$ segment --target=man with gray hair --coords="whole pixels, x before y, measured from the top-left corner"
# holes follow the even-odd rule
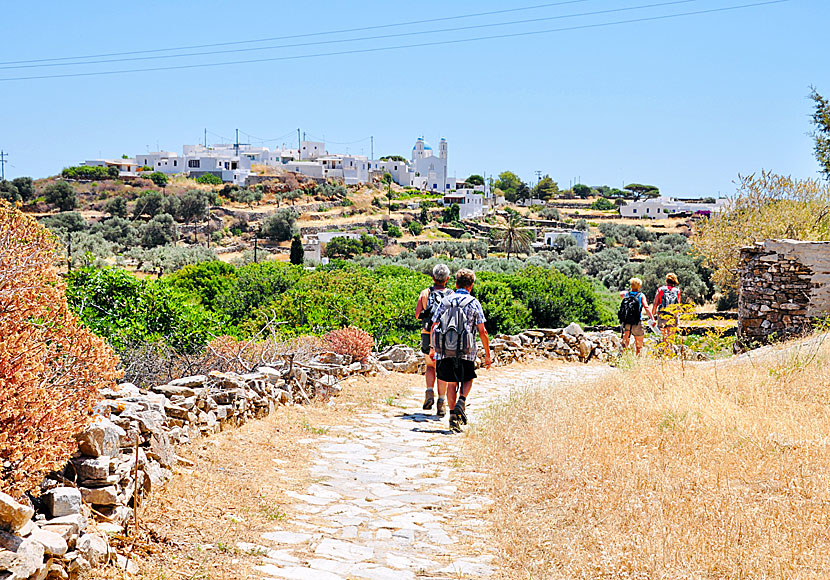
[[[422,321],[421,340],[421,349],[425,356],[426,368],[425,378],[426,382],[425,400],[423,406],[423,410],[430,410],[435,402],[434,393],[434,387],[436,380],[436,366],[431,341],[432,316],[444,298],[452,294],[452,290],[445,288],[450,275],[450,268],[445,264],[439,263],[432,270],[433,286],[422,291],[419,296],[416,307],[416,317]],[[436,408],[436,416],[444,417],[446,411],[447,382],[438,379],[438,400]]]

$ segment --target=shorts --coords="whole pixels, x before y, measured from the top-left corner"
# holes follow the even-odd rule
[[[626,332],[630,332],[630,336],[637,337],[641,337],[645,335],[645,331],[642,322],[635,324],[622,324],[622,333],[625,334]]]
[[[431,349],[431,335],[422,333],[421,336],[421,352],[426,355],[428,355]]]
[[[439,380],[454,383],[459,381],[464,382],[477,378],[474,361],[463,360],[458,360],[459,365],[456,369],[456,363],[457,359],[453,358],[445,358],[437,361],[436,370],[436,375]]]
[[[658,313],[657,320],[658,328],[676,328],[679,324],[678,317],[675,315],[667,313]]]

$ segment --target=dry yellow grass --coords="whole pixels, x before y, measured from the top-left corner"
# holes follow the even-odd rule
[[[491,513],[493,533],[500,551],[504,578],[827,578],[830,567],[830,494],[828,434],[830,430],[830,347],[820,340],[796,350],[790,349],[761,360],[689,366],[674,362],[645,361],[630,371],[618,371],[605,380],[571,389],[519,394],[508,404],[494,408],[482,427],[470,439],[476,463],[490,474],[488,491],[496,501]]]

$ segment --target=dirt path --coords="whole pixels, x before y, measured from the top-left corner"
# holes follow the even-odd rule
[[[475,494],[473,482],[484,475],[465,471],[461,459],[464,435],[449,434],[446,421],[420,410],[424,390],[414,387],[406,397],[388,400],[384,410],[354,414],[347,424],[332,427],[324,436],[307,439],[307,443],[317,445],[315,458],[309,467],[314,482],[302,493],[287,492],[297,502],[287,507],[286,522],[264,534],[259,544],[240,544],[238,548],[264,556],[255,571],[263,577],[297,580],[335,580],[353,578],[376,580],[399,580],[491,577],[496,569],[496,555],[486,544],[487,525],[482,512],[492,500]],[[575,381],[590,380],[607,371],[607,367],[542,363],[529,368],[509,367],[481,373],[467,407],[471,429],[488,405],[506,396],[513,389],[528,387],[559,388]]]

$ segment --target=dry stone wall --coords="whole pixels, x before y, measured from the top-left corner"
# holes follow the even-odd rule
[[[740,278],[739,309],[739,340],[743,343],[766,342],[772,339],[802,334],[812,329],[816,319],[830,314],[830,242],[820,242],[785,240],[769,240],[742,249],[739,268]]]

